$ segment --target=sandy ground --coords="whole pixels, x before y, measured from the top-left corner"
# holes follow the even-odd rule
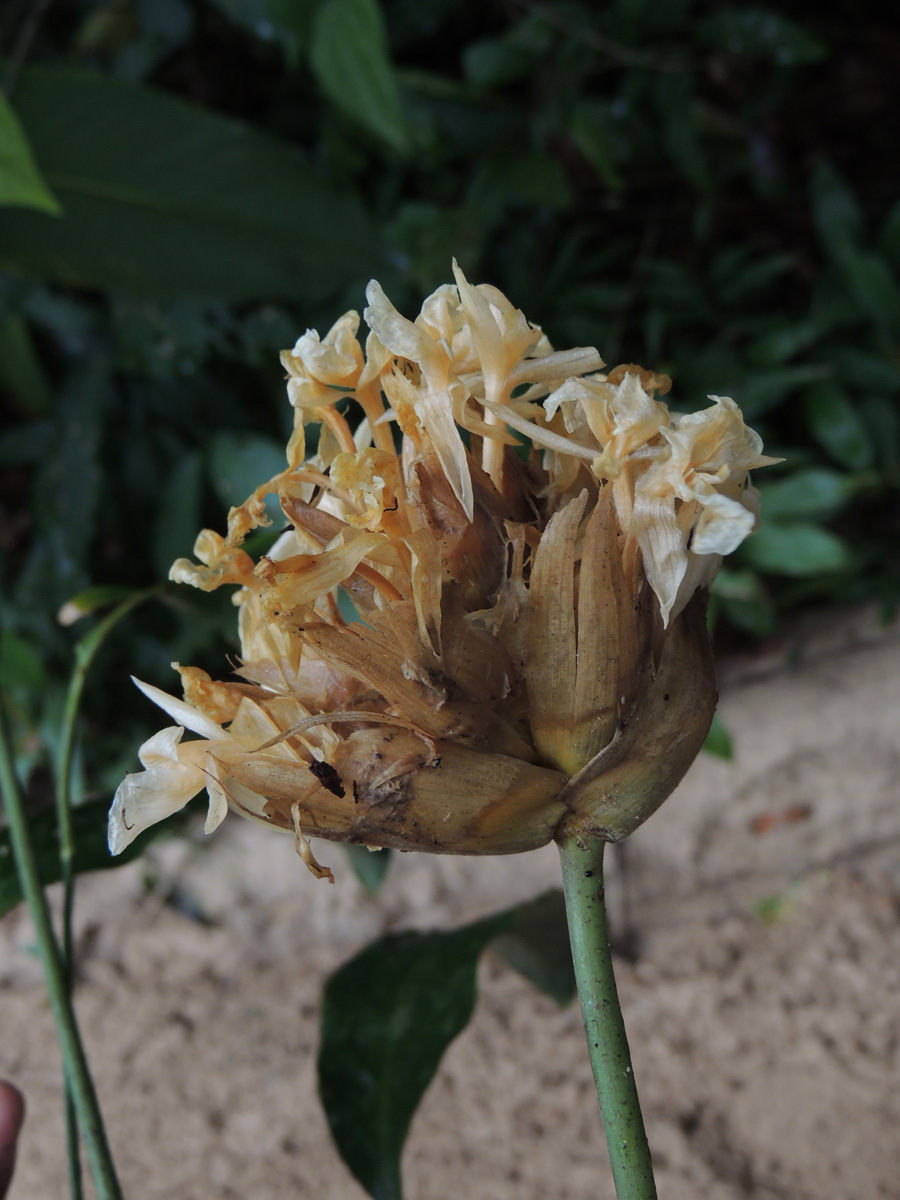
[[[638,954],[617,967],[662,1200],[865,1200],[900,1196],[900,629],[881,629],[870,613],[809,621],[768,655],[725,667],[720,711],[736,742],[734,763],[702,756],[675,797],[612,858],[610,890],[617,929],[630,930]],[[315,1093],[318,997],[326,974],[386,929],[448,927],[532,896],[559,881],[554,848],[512,859],[458,860],[398,855],[378,899],[367,898],[335,847],[321,846],[321,859],[340,869],[334,889],[312,879],[294,857],[291,841],[231,818],[213,838],[163,843],[142,863],[83,880],[78,897],[79,963],[78,1006],[126,1193],[133,1200],[314,1197],[318,1200],[359,1200],[364,1196],[334,1151]],[[546,1200],[611,1200],[613,1195],[577,1007],[562,1010],[490,954],[480,970],[480,996],[473,1022],[451,1047],[415,1119],[403,1160],[408,1200]],[[29,1118],[11,1200],[45,1200],[66,1195],[57,1046],[27,920],[20,911],[0,921],[0,1070],[28,1093]]]

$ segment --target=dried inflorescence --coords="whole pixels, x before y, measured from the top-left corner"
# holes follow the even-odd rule
[[[145,771],[125,778],[110,813],[110,846],[118,853],[145,827],[180,808],[206,786],[210,831],[230,808],[296,834],[302,857],[318,873],[308,836],[446,853],[507,853],[534,848],[565,831],[617,840],[632,831],[669,794],[699,750],[715,707],[715,680],[704,620],[705,592],[721,560],[753,530],[757,512],[747,472],[770,461],[730,398],[689,416],[672,413],[657,397],[669,391],[669,378],[627,364],[607,373],[595,349],[554,352],[544,336],[495,287],[470,285],[454,263],[455,285],[437,289],[413,323],[399,314],[374,280],[368,287],[366,354],[357,339],[359,316],[348,312],[322,340],[310,330],[283,357],[295,419],[286,469],[229,514],[227,536],[203,530],[194,550],[202,565],[179,559],[170,578],[207,590],[236,584],[242,654],[236,682],[214,682],[201,670],[181,667],[184,701],[139,684],[179,724],[154,736],[140,749]],[[241,547],[249,531],[268,523],[265,501],[275,493],[289,526],[258,564]],[[309,424],[320,427],[316,452],[305,456]],[[182,741],[185,728],[201,739]]]

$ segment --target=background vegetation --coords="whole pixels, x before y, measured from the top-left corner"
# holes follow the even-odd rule
[[[900,35],[868,0],[840,9],[794,0],[773,7],[694,0],[541,3],[533,0],[20,0],[3,5],[0,34],[5,101],[0,102],[0,573],[4,700],[36,814],[48,797],[74,643],[98,616],[61,626],[59,608],[89,587],[142,588],[159,581],[205,523],[221,529],[225,508],[280,465],[290,420],[277,354],[309,326],[324,332],[342,310],[360,305],[371,274],[408,313],[448,275],[453,254],[473,280],[498,284],[558,345],[596,344],[607,361],[640,361],[672,374],[677,407],[701,407],[708,392],[733,395],[783,464],[761,481],[766,524],[721,573],[715,591],[716,635],[722,646],[775,633],[784,614],[801,604],[878,598],[890,614],[900,595],[897,490],[900,479],[900,192],[893,164]],[[236,635],[229,599],[179,589],[120,624],[102,650],[102,683],[88,688],[74,793],[103,807],[157,718],[125,681],[129,672],[168,687],[172,659],[219,668]]]

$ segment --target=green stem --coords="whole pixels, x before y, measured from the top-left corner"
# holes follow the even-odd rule
[[[73,759],[78,715],[89,669],[105,638],[118,621],[137,605],[158,594],[158,587],[130,595],[76,645],[74,668],[69,682],[62,722],[62,734],[56,774],[56,808],[59,845],[60,871],[63,889],[62,926],[62,956],[63,978],[67,996],[72,994],[73,970],[73,922],[75,879],[74,859],[75,853],[74,830],[72,815],[72,787]],[[83,1193],[81,1171],[77,1105],[74,1098],[72,1081],[67,1068],[65,1079],[65,1118],[71,1200],[82,1200]]]
[[[67,1079],[84,1140],[88,1159],[99,1200],[121,1200],[121,1192],[115,1172],[95,1091],[86,1059],[68,989],[62,955],[54,934],[46,899],[41,884],[20,788],[14,771],[11,748],[5,724],[5,716],[0,705],[0,784],[10,832],[10,841],[23,893],[31,915],[62,1051]]]
[[[604,841],[597,839],[583,840],[570,836],[559,841],[569,932],[589,1051],[614,1178],[618,1200],[657,1200],[651,1161],[613,969],[606,918],[603,876]]]

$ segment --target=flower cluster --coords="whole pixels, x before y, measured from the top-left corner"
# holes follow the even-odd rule
[[[669,391],[670,379],[628,364],[606,372],[596,349],[555,350],[497,288],[471,285],[454,263],[455,281],[430,295],[414,322],[400,315],[374,280],[367,291],[365,354],[358,339],[359,315],[347,312],[323,339],[310,330],[282,355],[295,420],[285,469],[230,512],[226,536],[205,529],[194,547],[199,564],[181,558],[170,577],[206,590],[236,584],[242,657],[234,681],[216,682],[196,668],[180,668],[184,700],[138,685],[177,722],[141,747],[144,771],[125,778],[110,813],[110,847],[117,854],[144,828],[180,808],[205,787],[209,796],[208,831],[216,827],[229,808],[296,834],[299,852],[317,874],[309,836],[446,853],[506,853],[543,845],[563,829],[616,840],[630,832],[671,792],[702,744],[715,705],[715,679],[705,628],[703,593],[726,555],[753,530],[757,512],[747,472],[770,462],[731,399],[714,397],[712,407],[687,415],[672,413],[658,397]],[[242,546],[248,533],[267,521],[266,497],[275,494],[287,525],[269,553],[255,563]],[[305,453],[309,426],[319,429],[315,453]]]

